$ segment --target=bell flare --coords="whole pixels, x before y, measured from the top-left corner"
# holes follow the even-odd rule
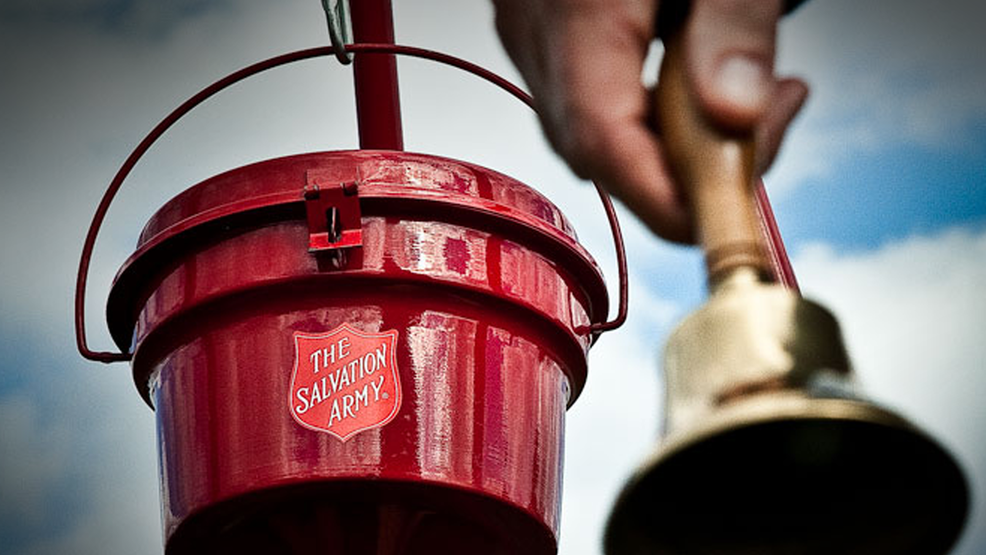
[[[946,554],[959,536],[970,504],[966,479],[953,458],[938,443],[892,412],[857,399],[775,398],[721,410],[713,419],[668,438],[627,483],[610,516],[604,540],[607,555],[732,555],[913,554]]]

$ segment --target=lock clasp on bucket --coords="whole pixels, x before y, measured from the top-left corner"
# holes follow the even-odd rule
[[[354,182],[333,183],[318,172],[308,172],[306,176],[307,183],[303,194],[309,231],[309,252],[314,253],[333,252],[343,264],[346,250],[362,247],[362,230],[358,183]]]

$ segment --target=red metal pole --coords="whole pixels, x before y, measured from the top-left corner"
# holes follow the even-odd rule
[[[768,253],[775,277],[779,283],[797,292],[800,291],[794,271],[787,254],[773,211],[762,182],[756,187],[756,202],[762,231],[766,239]]]
[[[403,150],[403,142],[399,95],[397,78],[396,57],[392,54],[357,54],[353,62],[357,117],[359,130],[360,148],[367,149]],[[377,43],[394,44],[394,33],[391,0],[357,0],[350,3],[353,36],[356,43]]]

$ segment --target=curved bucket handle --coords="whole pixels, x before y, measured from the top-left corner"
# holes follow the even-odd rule
[[[200,91],[180,105],[152,129],[131,153],[117,172],[101,199],[88,229],[80,259],[75,292],[75,326],[77,347],[83,358],[106,363],[131,360],[132,353],[92,351],[88,348],[85,331],[85,294],[91,257],[97,236],[110,205],[131,170],[157,139],[184,115],[213,95],[246,78],[270,69],[302,60],[338,54],[333,47],[326,46],[295,51],[270,58],[243,68],[217,81]],[[475,64],[447,54],[420,48],[402,45],[370,43],[355,43],[344,47],[350,53],[379,53],[404,55],[425,59],[452,66],[473,74],[499,87],[536,111],[532,97],[517,86],[496,74]],[[611,320],[593,323],[576,331],[581,333],[590,332],[597,335],[620,327],[626,321],[628,300],[628,277],[625,247],[619,223],[611,199],[601,186],[594,183],[606,213],[614,241],[619,275],[619,303],[617,315]]]

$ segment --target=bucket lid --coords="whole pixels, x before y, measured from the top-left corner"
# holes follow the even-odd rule
[[[183,249],[203,239],[200,231],[214,230],[216,224],[229,227],[245,220],[249,224],[305,218],[304,189],[308,172],[317,171],[326,182],[358,182],[360,204],[363,214],[412,214],[442,221],[460,221],[495,232],[509,232],[513,237],[522,236],[524,244],[537,250],[572,273],[586,296],[588,317],[594,322],[604,319],[608,311],[608,295],[601,271],[591,255],[578,243],[574,228],[557,207],[537,191],[512,178],[480,166],[446,158],[405,152],[356,150],[302,154],[258,162],[211,177],[176,196],[154,214],[141,233],[136,252],[127,259],[114,280],[107,306],[107,320],[113,340],[125,353],[130,347],[137,317],[149,291],[147,283]]]

